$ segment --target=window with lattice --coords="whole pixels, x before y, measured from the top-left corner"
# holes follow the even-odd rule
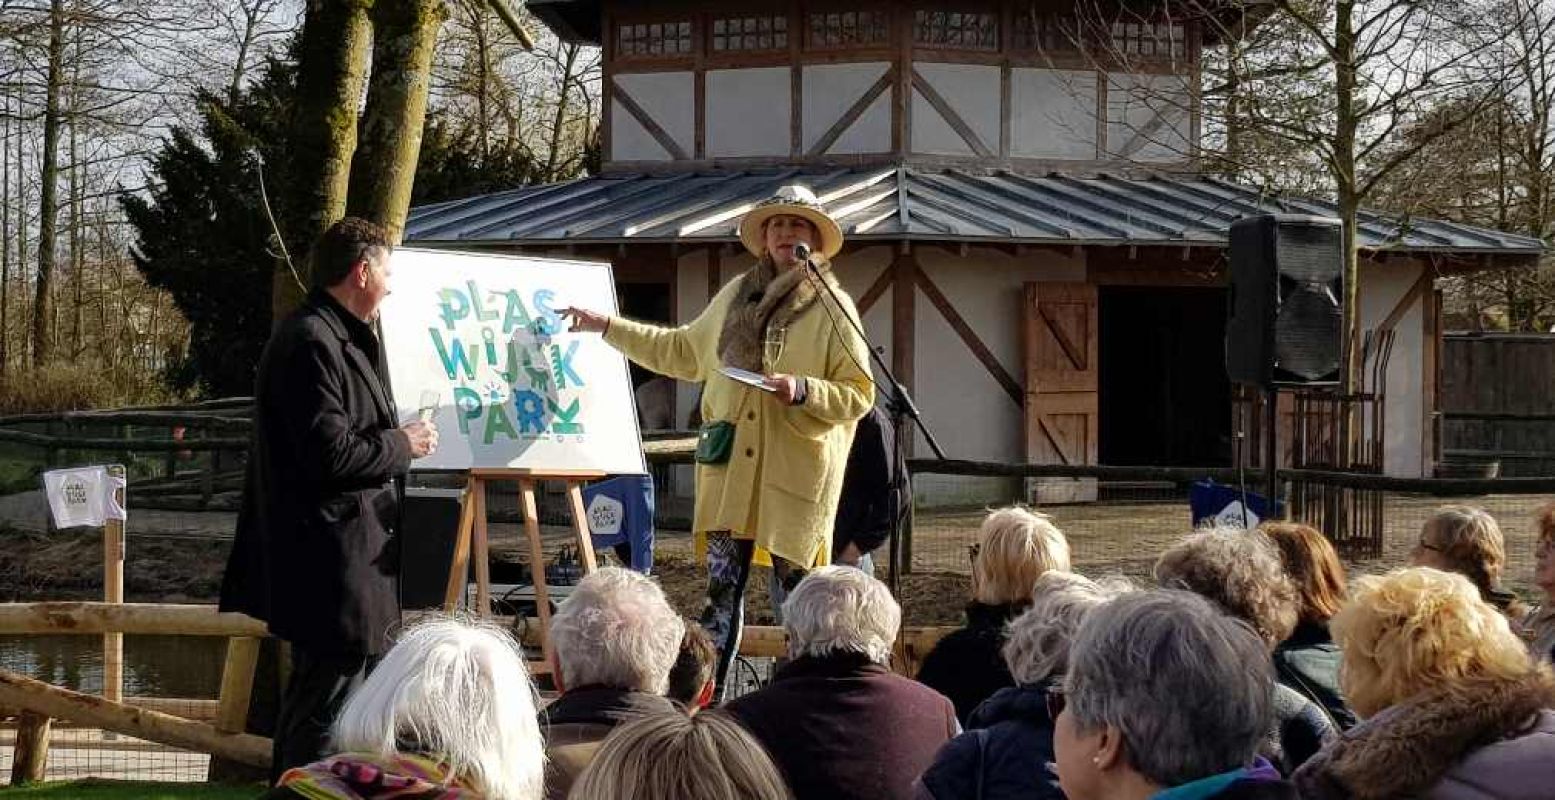
[[[625,23],[618,25],[616,32],[615,50],[616,56],[637,57],[668,57],[693,55],[692,23],[688,21],[667,21],[669,22]]]
[[[1052,53],[1063,52],[1078,52],[1082,50],[1081,28],[1078,20],[1071,16],[1052,15],[1036,13],[1028,9],[1023,9],[1016,12],[1013,17],[1012,46],[1017,50]]]
[[[711,47],[714,52],[780,50],[788,48],[788,18],[782,15],[774,16],[750,16],[714,19],[711,24]]]
[[[1111,27],[1112,46],[1115,52],[1125,55],[1148,57],[1182,57],[1186,54],[1185,27],[1178,23],[1114,22]]]
[[[920,9],[915,12],[915,43],[922,46],[997,51],[999,48],[999,28],[997,15],[992,12],[964,12]]]
[[[847,11],[811,12],[808,16],[808,46],[815,48],[829,48],[871,46],[887,46],[890,40],[889,13],[883,10],[869,11]]]

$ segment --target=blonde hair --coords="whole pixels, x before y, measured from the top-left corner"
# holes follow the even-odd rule
[[[1475,587],[1462,575],[1425,567],[1412,567],[1356,580],[1349,601],[1331,621],[1331,631],[1342,652],[1341,684],[1353,709],[1365,718],[1425,691],[1443,689],[1468,679],[1519,680],[1529,677],[1538,669],[1500,611],[1483,601]]]
[[[977,555],[972,568],[972,594],[975,601],[991,605],[1027,602],[1038,578],[1049,570],[1071,571],[1070,546],[1061,531],[1053,524],[1048,516],[1017,505],[992,511],[985,519],[979,531]]]
[[[791,796],[779,770],[761,744],[722,711],[713,710],[689,716],[676,713],[654,714],[623,724],[608,737],[567,795],[575,800],[614,798],[625,800],[788,800]]]
[[[1163,588],[1188,590],[1214,601],[1225,613],[1248,622],[1271,649],[1289,637],[1297,622],[1299,603],[1296,586],[1279,559],[1278,550],[1268,536],[1256,530],[1250,531],[1238,528],[1210,528],[1186,537],[1161,555],[1154,568],[1155,577]]]
[[[1286,572],[1294,582],[1298,595],[1300,621],[1323,624],[1342,608],[1346,595],[1346,574],[1335,548],[1323,534],[1311,526],[1288,522],[1266,522],[1258,527],[1276,547]]]

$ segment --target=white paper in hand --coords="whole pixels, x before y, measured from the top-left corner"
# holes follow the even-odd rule
[[[725,365],[719,368],[720,373],[731,379],[756,389],[770,393],[775,393],[777,389],[766,384],[764,375],[739,368]]]

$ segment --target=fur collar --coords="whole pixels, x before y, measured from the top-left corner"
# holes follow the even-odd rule
[[[769,259],[763,258],[757,265],[741,276],[723,323],[717,350],[723,364],[761,373],[766,371],[763,364],[764,341],[768,327],[784,329],[813,305],[822,291],[815,281],[807,279],[805,270],[797,268],[779,274]],[[824,281],[835,289],[837,285],[829,262],[816,255],[812,261]]]
[[[1541,670],[1521,681],[1475,681],[1422,696],[1388,709],[1342,735],[1304,765],[1294,777],[1303,798],[1391,798],[1420,796],[1475,749],[1527,732],[1540,710],[1555,707],[1555,678],[1546,670]]]

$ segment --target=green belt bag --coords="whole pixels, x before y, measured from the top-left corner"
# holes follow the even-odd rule
[[[731,421],[715,421],[703,425],[700,430],[694,457],[697,463],[715,465],[727,463],[731,456],[735,437],[736,425]]]

